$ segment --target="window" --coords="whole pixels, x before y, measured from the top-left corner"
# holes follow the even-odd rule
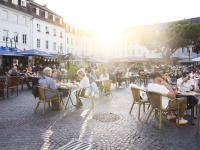
[[[60,37],[63,38],[62,34],[62,30],[60,33]]]
[[[130,55],[130,51],[128,49],[127,51],[127,55]]]
[[[60,24],[62,24],[62,18],[58,19],[60,20]]]
[[[53,21],[55,21],[55,15],[53,15]]]
[[[19,43],[18,42],[18,33],[16,31],[14,34],[15,42]]]
[[[71,44],[73,44],[73,39],[71,39]]]
[[[63,54],[63,47],[61,42],[60,46],[60,50],[62,51]]]
[[[66,25],[66,28],[68,32],[69,30],[69,25]]]
[[[18,5],[18,0],[12,0],[12,3]]]
[[[3,32],[3,41],[6,41],[6,39],[8,36],[8,32],[9,31],[5,30]]]
[[[14,14],[13,17],[13,22],[18,23],[18,15]]]
[[[40,31],[40,24],[37,24],[37,31],[41,32]]]
[[[138,54],[141,54],[141,49],[139,49],[138,52]]]
[[[26,7],[26,0],[21,0],[21,5],[22,7]]]
[[[26,17],[23,17],[22,20],[22,24],[25,25],[26,25]]]
[[[46,27],[46,34],[49,34],[49,27]]]
[[[139,40],[138,45],[141,45],[141,41],[140,42]]]
[[[48,19],[48,13],[49,12],[45,11],[45,18]]]
[[[79,45],[81,45],[81,40],[79,40]]]
[[[53,50],[56,50],[56,42],[54,42],[53,45]]]
[[[185,52],[185,48],[183,46],[182,51],[183,54]]]
[[[22,38],[23,36],[23,44],[26,44],[27,42],[27,35],[25,34],[23,34]]]
[[[70,32],[73,32],[73,27],[70,26]]]
[[[69,43],[69,38],[67,38],[67,43]]]
[[[37,48],[40,48],[40,39],[37,39]]]
[[[130,45],[128,41],[127,46],[129,46]]]
[[[135,42],[132,42],[132,45],[135,45]]]
[[[76,38],[76,44],[78,44],[78,40]]]
[[[53,29],[54,36],[56,36],[56,29]]]
[[[73,55],[73,48],[71,48],[71,52]]]
[[[49,47],[49,43],[50,42],[46,41],[46,49],[50,48]]]
[[[40,15],[39,10],[39,8],[36,8],[36,14],[39,15]]]
[[[132,54],[135,54],[135,50],[133,48],[132,50]]]
[[[8,12],[6,11],[2,11],[2,19],[7,20],[8,20]]]

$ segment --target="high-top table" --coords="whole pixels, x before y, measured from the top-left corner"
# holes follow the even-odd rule
[[[191,115],[191,119],[190,120],[192,125],[194,125],[194,123],[192,121],[194,117],[194,106],[193,99],[194,101],[193,97],[196,96],[200,96],[200,93],[195,92],[191,91],[187,92],[177,92],[174,94],[181,96],[183,96],[192,97],[191,102],[192,100],[191,105],[191,112],[192,110]]]

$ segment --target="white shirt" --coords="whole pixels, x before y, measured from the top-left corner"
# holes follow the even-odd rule
[[[183,82],[183,78],[179,78],[177,81],[177,85],[180,85],[181,87],[180,86],[180,91],[190,91],[192,85],[194,85],[194,83],[193,79],[191,79],[189,80],[181,86],[181,83]]]
[[[83,77],[79,84],[79,88],[85,88],[91,86],[89,84],[89,80],[87,76],[86,76],[84,77]]]
[[[166,95],[170,92],[169,91],[164,85],[155,84],[151,83],[148,85],[148,91],[151,91],[160,93]],[[168,105],[169,99],[166,97],[162,97],[162,108],[165,109]]]
[[[192,73],[191,73],[189,74],[191,79],[192,78],[196,75]]]

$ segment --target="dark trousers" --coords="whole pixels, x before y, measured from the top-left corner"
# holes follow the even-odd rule
[[[199,100],[198,97],[194,96],[193,97],[193,98],[190,96],[184,98],[187,98],[187,101],[189,101],[189,104],[187,105],[187,109],[191,109],[192,101],[193,99],[193,104],[196,105],[197,104]]]
[[[117,80],[118,83],[119,81],[119,86],[121,86],[123,79],[120,77],[116,78]]]
[[[136,78],[134,77],[130,77],[130,83],[133,82],[134,83]]]
[[[59,103],[57,102],[52,102],[52,108],[57,109],[59,108]],[[58,92],[60,93],[60,104],[62,102],[63,94],[62,92]],[[58,97],[58,93],[57,92],[53,94],[53,98],[57,98]]]

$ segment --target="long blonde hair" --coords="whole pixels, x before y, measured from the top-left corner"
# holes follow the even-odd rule
[[[175,70],[175,76],[179,75],[180,77],[180,70],[176,69],[178,70]]]

